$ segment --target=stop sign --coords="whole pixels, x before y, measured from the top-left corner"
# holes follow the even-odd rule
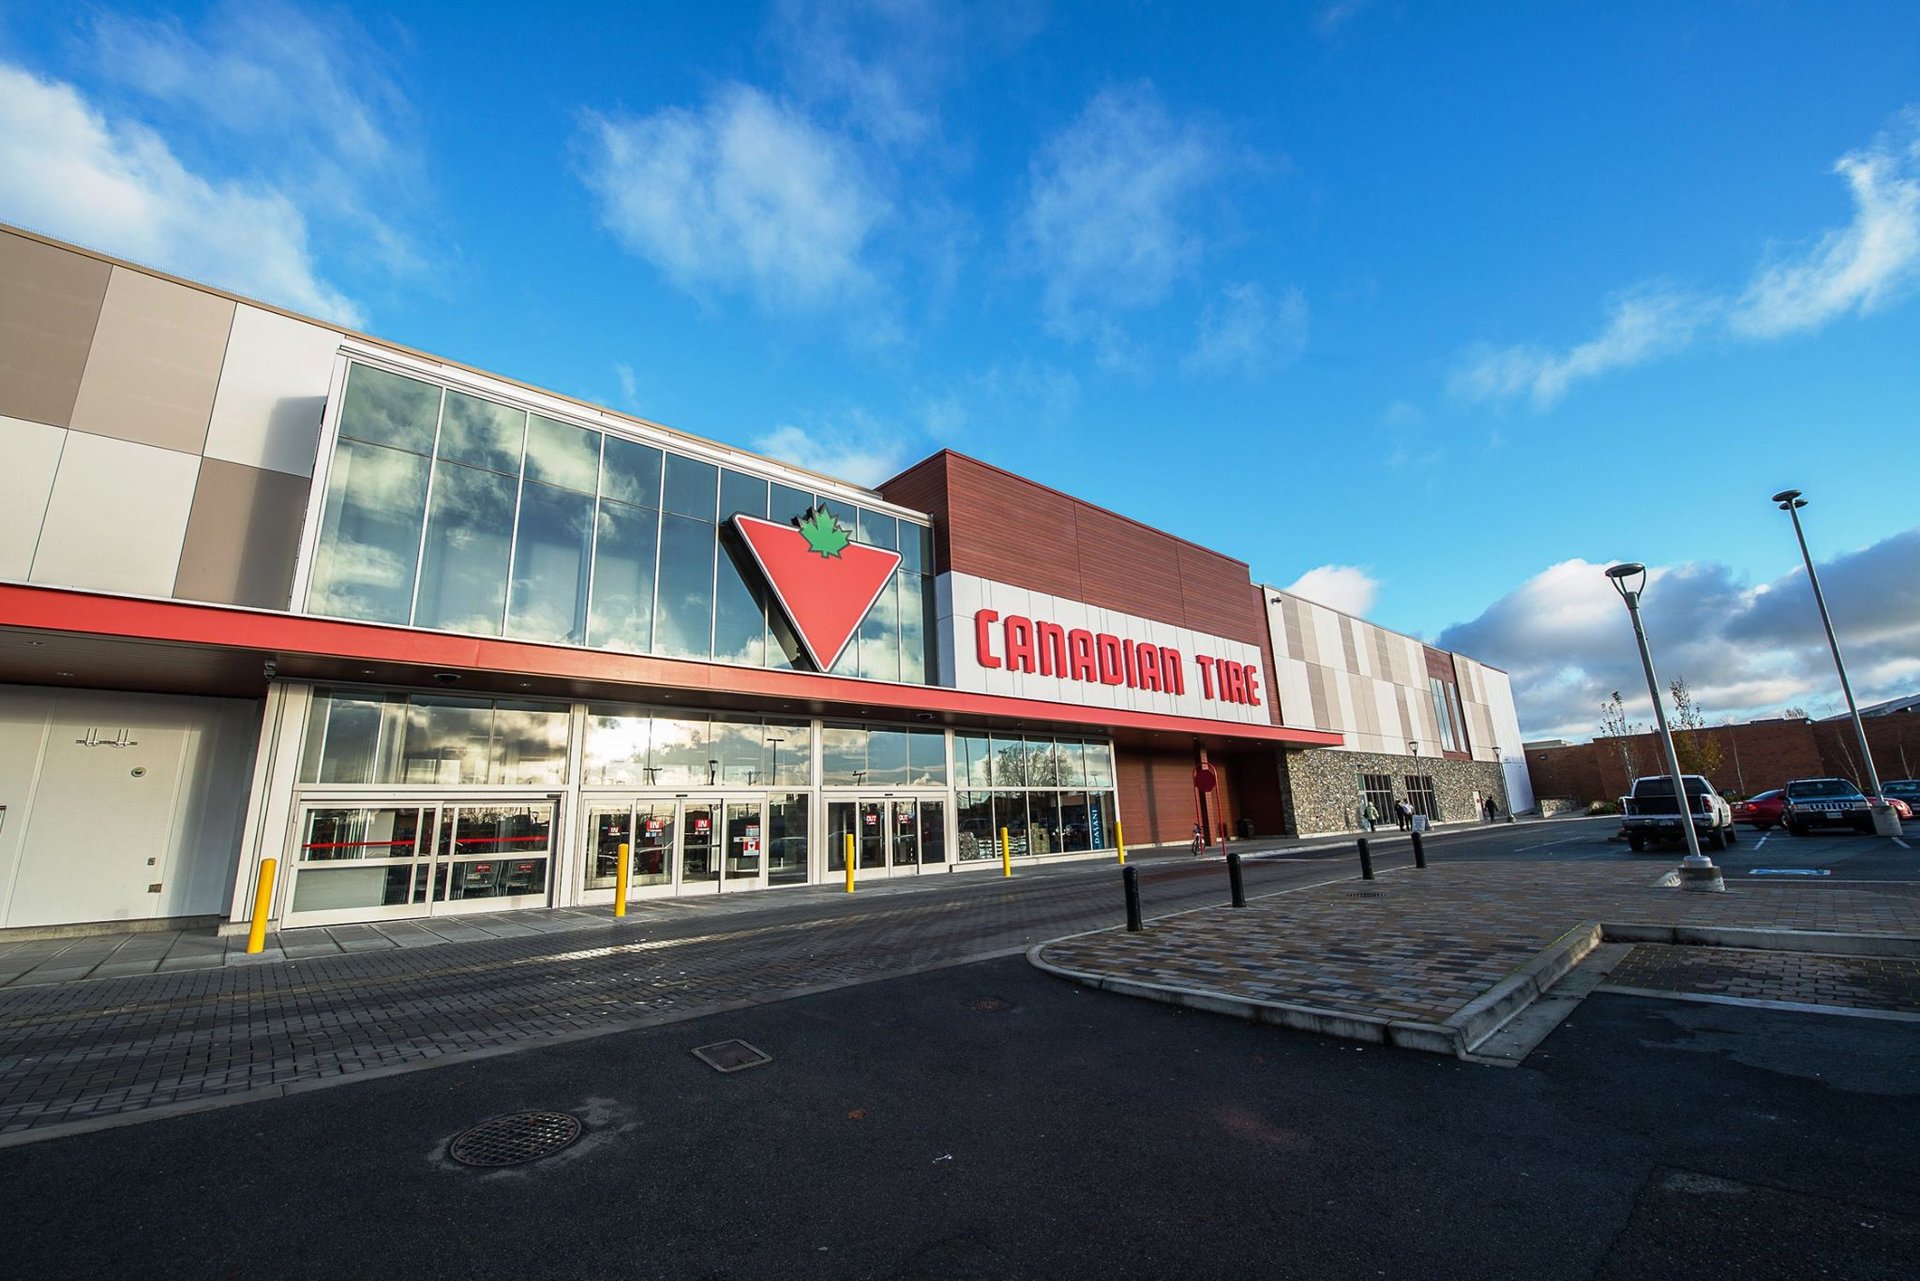
[[[1210,792],[1216,788],[1218,780],[1216,770],[1209,764],[1201,764],[1195,768],[1193,776],[1195,789],[1203,793]]]

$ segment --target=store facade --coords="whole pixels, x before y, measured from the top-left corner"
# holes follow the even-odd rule
[[[0,518],[0,929],[190,919],[239,927],[269,858],[280,869],[270,911],[282,927],[611,902],[624,856],[632,899],[758,892],[857,878],[921,876],[1097,853],[1220,831],[1287,829],[1286,760],[1342,745],[1346,736],[1279,698],[1269,618],[1246,564],[948,451],[869,490],[28,234],[0,230],[0,430],[24,497]],[[91,836],[103,804],[137,817],[108,841]]]

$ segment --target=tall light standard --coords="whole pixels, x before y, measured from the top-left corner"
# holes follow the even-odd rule
[[[1410,777],[1408,789],[1410,806],[1414,799],[1415,793],[1413,781],[1419,779],[1419,746],[1417,740],[1408,740],[1409,753],[1413,759],[1413,773]],[[1416,813],[1424,814],[1424,797],[1422,797],[1420,805],[1414,809]]]
[[[1901,823],[1881,794],[1881,786],[1834,631],[1797,512],[1807,504],[1800,491],[1790,489],[1774,494],[1771,500],[1781,509],[1789,513],[1803,557],[1816,604],[1826,633],[1862,756],[1869,795],[1875,799],[1871,808],[1876,834],[1898,837],[1902,831]]]
[[[1686,791],[1639,610],[1640,595],[1648,573],[1641,563],[1623,563],[1604,571],[1624,601],[1632,623],[1657,722],[1660,739],[1673,788],[1681,827],[1688,850],[1683,866],[1684,883],[1692,887],[1694,879],[1719,881],[1719,876],[1710,859],[1702,854],[1692,819],[1691,799]]]

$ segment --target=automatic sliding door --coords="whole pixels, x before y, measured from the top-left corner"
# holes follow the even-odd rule
[[[545,898],[552,847],[552,803],[495,805],[485,804],[446,806],[441,812],[434,871],[433,910],[437,912],[482,903],[488,908],[511,905],[503,900]]]
[[[757,801],[726,801],[720,807],[724,813],[724,889],[740,889],[757,888],[764,884],[765,850],[764,824],[761,804]]]
[[[715,806],[709,802],[689,800],[683,803],[680,837],[680,882],[683,888],[690,885],[718,882],[720,874],[719,860],[716,853]]]

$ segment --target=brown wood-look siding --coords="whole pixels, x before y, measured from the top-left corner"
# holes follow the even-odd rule
[[[936,559],[937,570],[965,573],[1251,644],[1262,644],[1265,618],[1253,604],[1246,564],[974,459],[945,450],[878,487],[887,500],[931,514],[946,533]]]
[[[1137,752],[1123,747],[1118,750],[1117,773],[1120,812],[1128,845],[1183,844],[1190,840],[1195,817],[1195,795],[1192,784],[1193,761],[1189,752]]]
[[[1270,630],[1265,624],[1267,601],[1265,589],[1257,584],[1250,586],[1253,610],[1262,623],[1258,630],[1264,675],[1261,695],[1270,723],[1277,725],[1283,724],[1278,695],[1274,687],[1277,671]],[[1276,826],[1275,832],[1282,830]]]
[[[1284,834],[1286,825],[1285,808],[1282,797],[1278,761],[1272,751],[1256,751],[1225,758],[1238,813],[1251,821],[1256,835],[1264,837]]]

